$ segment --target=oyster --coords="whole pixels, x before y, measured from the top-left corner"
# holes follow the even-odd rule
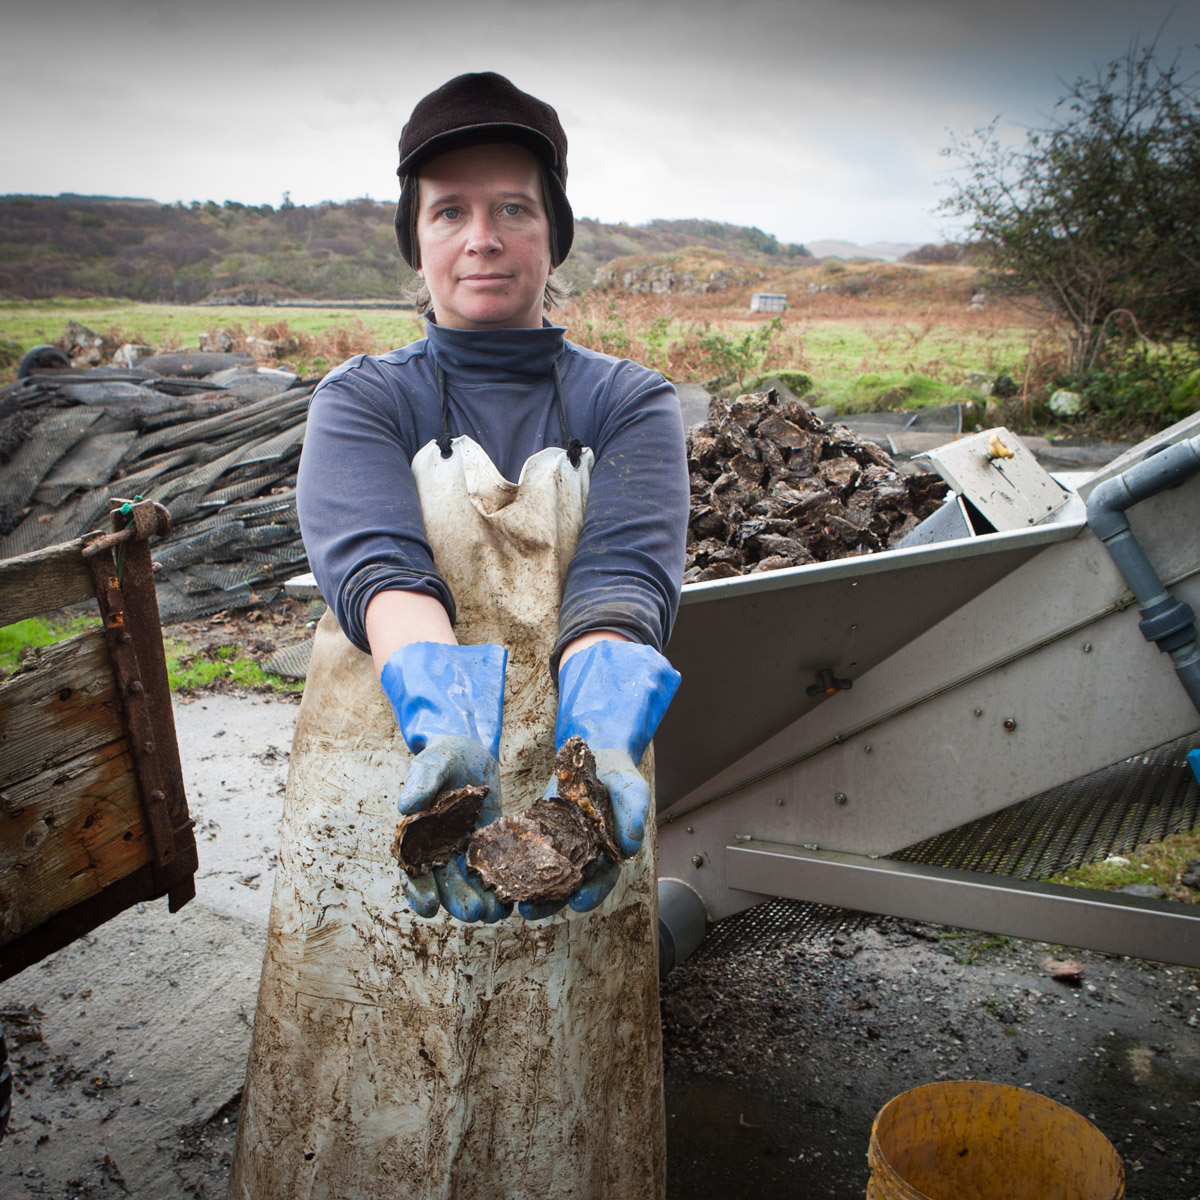
[[[468,786],[444,791],[437,795],[429,808],[403,817],[397,826],[391,850],[399,865],[410,875],[425,875],[436,866],[448,864],[452,853],[466,849],[468,840],[476,825],[489,789],[483,786]]]
[[[566,900],[590,877],[603,857],[618,863],[623,857],[616,843],[613,811],[608,791],[597,778],[594,757],[584,741],[577,737],[569,739],[556,755],[555,772],[558,795],[539,800],[519,814],[501,818],[473,833],[467,847],[467,865],[504,902],[558,903]]]

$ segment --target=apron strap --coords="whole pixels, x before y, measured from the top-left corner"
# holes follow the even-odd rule
[[[568,460],[573,468],[579,469],[583,446],[580,440],[570,435],[563,396],[562,382],[557,360],[553,366],[553,377],[557,404]]]
[[[560,371],[556,361],[553,367],[553,378],[557,407],[563,434],[563,439],[568,459],[573,468],[579,469],[583,445],[579,439],[571,436],[566,415]],[[435,363],[436,376],[441,412],[441,434],[436,440],[442,459],[449,459],[452,455],[452,437],[444,371],[440,365]]]
[[[450,419],[444,372],[441,366],[435,362],[436,378],[440,402],[442,430],[437,443],[442,459],[448,459],[452,457]]]

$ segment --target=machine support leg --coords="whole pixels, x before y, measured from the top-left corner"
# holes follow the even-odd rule
[[[941,924],[950,919],[960,927],[1200,968],[1200,907],[966,871],[830,851],[811,851],[784,844],[752,840],[725,847],[725,866],[728,885],[737,889]]]

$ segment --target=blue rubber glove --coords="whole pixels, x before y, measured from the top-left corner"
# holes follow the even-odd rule
[[[616,840],[623,853],[632,858],[641,847],[650,805],[650,789],[637,767],[679,685],[680,676],[663,656],[648,645],[604,639],[571,656],[559,672],[559,701],[555,740],[557,750],[572,736],[582,737],[595,756],[598,778],[609,791],[614,811]],[[597,906],[611,890],[620,874],[620,864],[603,861],[589,880],[567,901],[573,910],[583,912]],[[537,919],[557,911],[562,905],[520,904],[520,912],[528,919]],[[553,780],[546,794],[554,794]]]
[[[479,824],[484,826],[502,815],[498,758],[503,709],[506,650],[496,645],[464,646],[422,642],[403,647],[390,657],[381,674],[381,684],[395,714],[402,734],[413,755],[397,805],[403,816],[426,809],[441,790],[466,786],[488,786]],[[449,864],[423,876],[407,876],[404,888],[408,901],[418,916],[433,917],[442,905],[458,920],[493,922],[509,915],[511,909],[468,875],[463,855],[456,853]]]

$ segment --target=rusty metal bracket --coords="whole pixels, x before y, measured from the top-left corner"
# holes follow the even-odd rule
[[[164,505],[149,500],[136,502],[113,497],[110,502],[118,506],[111,514],[113,532],[106,534],[95,532],[85,535],[86,544],[82,552],[85,558],[90,558],[134,541],[147,542],[153,535],[164,539],[171,533],[173,526],[169,511]],[[129,522],[122,522],[121,518],[126,515],[130,517]]]
[[[174,725],[149,544],[150,536],[166,536],[172,526],[166,508],[151,501],[134,503],[118,501],[120,507],[113,513],[114,533],[87,535],[82,553],[90,571],[102,619],[157,876],[170,891],[170,907],[173,912],[195,892],[191,877],[196,867],[196,850],[186,803]]]

